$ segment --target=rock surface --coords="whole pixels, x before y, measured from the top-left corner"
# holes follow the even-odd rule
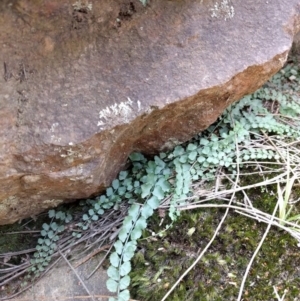
[[[150,154],[171,148],[210,126],[229,104],[254,91],[283,66],[295,34],[300,30],[300,0],[253,1],[205,0],[170,1],[152,0],[146,8],[138,1],[117,0],[87,1],[50,0],[34,1],[20,0],[4,1],[0,5],[0,58],[3,71],[0,81],[0,184],[0,224],[6,224],[37,213],[66,201],[89,197],[98,193],[106,187],[123,167],[129,154],[134,150]]]

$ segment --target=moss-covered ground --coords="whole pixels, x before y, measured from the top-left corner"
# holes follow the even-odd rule
[[[161,219],[158,214],[152,217],[147,230],[144,234],[144,239],[140,240],[138,246],[138,251],[134,257],[131,275],[132,280],[131,293],[133,298],[144,301],[161,300],[168,290],[194,261],[209,241],[224,214],[225,209],[198,209],[184,211],[171,229],[162,236],[153,236],[152,233],[158,233],[164,225],[159,226]],[[183,280],[168,299],[173,301],[204,300],[236,300],[239,292],[241,281],[251,257],[264,233],[268,225],[231,211],[225,221],[217,237],[203,258],[196,266]],[[286,292],[285,300],[300,300],[300,254],[297,241],[287,233],[274,227],[269,233],[249,273],[243,295],[243,300],[277,300],[275,295],[273,285],[281,296]],[[254,188],[247,192],[256,207],[271,214],[277,201],[276,185],[266,188]],[[257,176],[241,178],[244,185],[253,184],[259,180]],[[300,196],[300,191],[295,191],[294,193]],[[237,193],[237,198],[243,195]]]

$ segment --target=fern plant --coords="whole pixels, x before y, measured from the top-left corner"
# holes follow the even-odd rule
[[[59,240],[59,236],[65,229],[65,224],[69,223],[72,219],[72,215],[68,212],[60,211],[56,211],[52,209],[48,213],[50,219],[50,223],[45,223],[42,225],[41,236],[38,240],[38,243],[36,247],[36,251],[33,256],[31,260],[31,266],[29,270],[28,269],[29,275],[27,275],[26,280],[30,279],[30,274],[34,273],[33,274],[34,278],[38,278],[45,269],[49,264],[52,258],[52,254],[57,250],[57,246],[56,242]]]
[[[146,228],[148,219],[160,205],[163,199],[169,196],[169,215],[173,223],[179,215],[178,206],[184,205],[187,197],[192,196],[191,185],[194,180],[210,181],[214,179],[218,168],[226,168],[234,178],[238,161],[242,164],[250,160],[278,160],[285,156],[265,147],[257,147],[250,142],[254,137],[258,137],[263,134],[282,136],[300,140],[299,130],[300,122],[296,117],[300,115],[300,103],[296,94],[290,92],[290,85],[286,83],[286,77],[291,81],[299,81],[299,70],[295,67],[287,66],[283,71],[273,77],[271,81],[253,94],[246,96],[241,100],[227,108],[218,121],[203,132],[184,144],[176,146],[173,150],[167,153],[161,153],[150,161],[139,153],[132,153],[129,158],[132,163],[132,169],[125,171],[121,171],[118,176],[106,190],[104,194],[92,199],[81,202],[83,214],[81,219],[73,230],[73,239],[80,239],[83,233],[100,220],[108,209],[118,211],[123,202],[129,205],[128,215],[125,217],[114,245],[114,250],[110,256],[110,266],[107,271],[109,278],[106,285],[110,291],[116,293],[116,297],[111,297],[109,301],[127,301],[130,297],[129,289],[130,280],[131,260],[137,247],[137,242]],[[64,230],[64,223],[72,220],[70,213],[57,212],[50,209],[49,214],[51,222],[43,225],[41,236],[38,242],[30,270],[34,274],[38,275],[48,264],[56,247],[56,241],[60,239],[60,235]],[[236,142],[240,149],[238,158],[236,151]],[[272,111],[273,107],[277,107],[277,114]],[[286,114],[291,119],[286,123]]]
[[[135,193],[142,199],[146,199],[145,203],[133,203],[128,211],[128,215],[124,220],[118,236],[118,240],[114,244],[115,251],[110,256],[110,261],[111,265],[107,271],[109,278],[107,282],[107,286],[110,291],[117,293],[118,298],[111,297],[109,301],[124,301],[129,300],[130,296],[128,288],[130,282],[130,278],[128,275],[131,270],[131,266],[130,261],[134,255],[137,245],[137,241],[141,236],[143,231],[147,226],[147,220],[159,206],[161,201],[170,190],[170,185],[168,181],[170,174],[170,169],[166,168],[166,163],[156,156],[154,157],[154,161],[148,161],[143,175],[139,172],[145,159],[141,154],[134,153],[130,157],[133,163],[133,170],[139,174],[136,186],[141,188]]]

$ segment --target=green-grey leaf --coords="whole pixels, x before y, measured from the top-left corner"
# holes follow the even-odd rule
[[[47,246],[50,246],[51,242],[50,239],[45,239],[44,241]]]
[[[193,151],[197,149],[197,145],[192,143],[189,143],[187,147],[187,151]]]
[[[188,158],[187,154],[185,154],[179,157],[179,161],[182,163],[186,163],[188,159]]]
[[[128,211],[128,215],[132,217],[134,219],[136,219],[138,215],[140,210],[140,206],[138,204],[135,204],[131,205],[131,206]]]
[[[51,239],[54,237],[54,233],[51,229],[48,233],[48,237]]]
[[[122,229],[123,228],[127,230],[127,233],[131,230],[133,223],[132,217],[130,216],[126,216],[123,221]]]
[[[167,157],[167,154],[162,152],[163,153],[159,153],[159,157],[162,159],[163,159]]]
[[[185,152],[184,148],[181,146],[176,146],[173,152],[174,156],[178,156],[184,154]]]
[[[125,262],[130,261],[133,257],[135,252],[136,246],[132,245],[128,246],[127,246],[124,251],[123,256],[123,261]]]
[[[154,172],[156,174],[158,174],[165,168],[166,164],[166,163],[159,158],[160,157],[155,156],[155,163],[157,164]]]
[[[142,216],[137,220],[137,221],[135,225],[135,228],[142,230],[143,230],[147,227],[147,223],[145,218]]]
[[[127,275],[122,278],[121,279],[119,284],[120,288],[120,290],[124,290],[125,289],[129,286],[130,282],[130,277]]]
[[[104,211],[101,207],[97,212],[98,215],[102,215],[104,212]]]
[[[158,208],[160,204],[160,200],[155,196],[152,196],[149,200],[148,198],[147,205],[145,205],[143,209],[143,210],[147,210],[145,209],[144,209],[148,204],[152,209],[154,209],[151,211],[149,211],[149,215],[150,213],[152,214],[148,216],[152,216],[153,213],[153,210],[158,209],[156,208]],[[146,216],[143,217],[147,218]]]
[[[196,158],[198,154],[196,151],[192,151],[189,155],[189,157],[188,155],[189,160],[194,161]]]
[[[56,222],[54,222],[50,224],[50,226],[54,232],[55,231],[58,229],[58,226]]]
[[[129,157],[129,159],[133,162],[141,162],[145,161],[145,157],[140,153],[132,153]]]
[[[169,192],[171,188],[170,183],[163,177],[162,177],[158,180],[157,185],[159,185],[161,187],[164,192]]]
[[[156,175],[160,174],[163,169],[163,167],[161,166],[156,166],[154,174],[155,172]]]
[[[121,228],[120,232],[119,230],[118,238],[123,242],[125,241],[128,236],[128,232],[127,229],[123,228]]]
[[[30,262],[33,266],[36,262],[36,260],[34,259],[30,259]]]
[[[59,236],[58,235],[54,235],[52,239],[54,241],[58,241],[59,240]]]
[[[146,219],[153,215],[153,210],[152,206],[156,207],[155,206],[157,205],[154,204],[153,203],[151,207],[148,203],[144,205],[141,211],[141,215]]]
[[[45,261],[43,263],[42,261],[42,266],[44,266],[44,267],[49,265],[49,262]]]
[[[128,192],[127,192],[124,197],[127,199],[128,199],[132,198],[133,194]]]
[[[191,167],[191,165],[189,164],[183,164],[182,167],[182,171],[184,174],[184,176],[186,172],[187,173],[189,174],[189,171]]]
[[[152,191],[153,196],[157,197],[160,201],[161,200],[164,198],[164,192],[160,186],[158,185],[157,184],[154,188],[153,193]]]
[[[132,240],[136,240],[140,238],[142,235],[142,231],[140,229],[136,229],[136,228],[132,231],[130,236]]]
[[[201,156],[200,155],[197,159],[198,162],[201,163],[205,161],[207,159],[205,157]]]
[[[43,251],[47,252],[49,250],[49,246],[45,245],[43,245],[42,248]],[[42,255],[42,252],[41,253]]]
[[[141,187],[142,192],[141,197],[144,198],[145,198],[150,195],[150,192],[153,186],[151,183],[144,183],[146,184],[142,184]]]
[[[64,220],[65,218],[65,213],[61,211],[58,211],[56,214],[56,219]]]
[[[38,266],[39,271],[42,271],[40,272],[44,271],[44,267],[41,265]]]
[[[107,198],[105,195],[101,195],[99,199],[100,204],[107,202],[108,199]]]
[[[131,251],[132,250],[135,251],[137,247],[137,241],[133,240],[135,241],[131,241],[127,242],[126,246],[124,246],[124,251],[128,250],[127,249],[127,248],[131,248],[132,247]]]
[[[48,224],[44,223],[42,226],[42,228],[46,231],[48,231],[50,228]]]
[[[89,227],[89,224],[86,224],[82,226],[82,230],[86,231]]]
[[[97,216],[96,214],[92,216],[92,219],[93,221],[97,221],[99,219],[98,214]]]
[[[127,177],[129,173],[128,171],[121,171],[119,174],[119,180],[121,181],[127,178]]]
[[[156,174],[152,173],[148,173],[148,175],[144,178],[142,179],[144,183],[148,183],[153,185],[154,186],[157,181],[158,176]]]
[[[111,292],[117,292],[118,287],[118,283],[114,280],[110,278],[111,279],[108,279],[106,283],[107,289]]]
[[[121,276],[123,276],[128,275],[131,270],[131,264],[128,260],[127,262],[124,262],[120,267],[120,271],[119,269],[120,275]]]
[[[117,240],[114,245],[116,252],[120,255],[122,254],[123,248],[124,247],[122,242],[119,240]]]
[[[146,172],[149,174],[155,174],[155,170],[157,166],[154,161],[148,161],[146,168]]]
[[[112,266],[110,266],[107,271],[107,275],[112,279],[116,281],[119,281],[120,277],[118,269]]]
[[[129,290],[126,289],[126,290],[121,291],[118,296],[118,301],[129,301],[130,299],[130,295]],[[141,0],[139,0],[141,1],[143,0]],[[147,0],[144,0],[145,1]]]
[[[53,210],[49,210],[48,212],[49,218],[51,218],[55,217],[55,210],[51,209]]]
[[[68,213],[65,219],[65,223],[69,223],[72,219],[72,218],[71,214]]]
[[[201,138],[200,141],[200,145],[206,146],[205,145],[209,144],[209,140],[205,139],[206,138]]]
[[[117,268],[118,267],[120,262],[120,258],[118,254],[116,253],[118,252],[113,252],[110,256],[110,261],[111,265]]]
[[[59,232],[63,232],[65,228],[64,225],[60,225],[57,230]]]
[[[115,179],[112,183],[112,187],[116,190],[120,187],[119,186],[120,183],[118,179]]]
[[[107,187],[106,193],[107,197],[109,197],[113,195],[113,190],[110,186],[108,189]]]
[[[135,162],[140,161],[142,161],[146,158],[140,153],[135,152],[133,153],[129,156],[129,157],[131,161]]]
[[[211,151],[210,147],[206,146],[202,149],[202,154],[209,155]]]
[[[163,167],[163,169],[166,165],[166,163],[157,156],[155,156],[154,159],[155,163],[159,166]]]

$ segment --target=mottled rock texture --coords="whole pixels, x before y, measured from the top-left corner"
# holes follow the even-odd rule
[[[300,29],[299,0],[227,0],[152,0],[145,8],[139,1],[115,0],[88,1],[64,0],[3,0],[0,4],[0,58],[2,70],[0,81],[0,224],[10,223],[61,203],[95,195],[105,188],[123,167],[129,154],[134,150],[150,154],[171,148],[210,126],[229,104],[254,91],[283,66],[295,35]]]

